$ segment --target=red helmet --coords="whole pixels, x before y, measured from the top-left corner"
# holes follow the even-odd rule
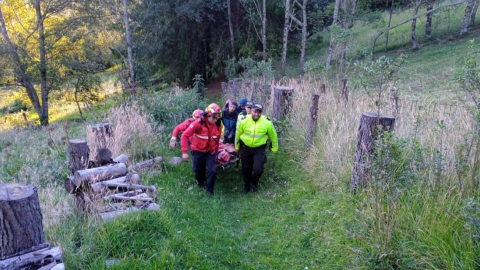
[[[208,105],[206,109],[205,108],[205,112],[207,115],[220,114],[221,114],[221,110],[220,106],[214,103],[213,103],[209,105]]]
[[[203,112],[204,111],[200,109],[197,109],[192,113],[192,117],[194,120],[200,118],[202,116]]]

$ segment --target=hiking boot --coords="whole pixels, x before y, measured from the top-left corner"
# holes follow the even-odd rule
[[[213,191],[209,191],[207,190],[206,192],[209,197],[213,197],[214,196],[214,192]]]
[[[253,184],[252,183],[251,192],[257,192],[258,190],[258,184]]]
[[[242,190],[242,194],[247,194],[251,191],[249,189],[245,188]]]

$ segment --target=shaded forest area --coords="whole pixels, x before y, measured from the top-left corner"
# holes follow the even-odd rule
[[[222,76],[233,77],[244,71],[249,64],[264,61],[281,62],[280,75],[285,76],[287,58],[299,58],[299,67],[303,75],[306,71],[306,54],[327,45],[325,69],[329,69],[332,61],[342,64],[347,58],[347,44],[350,40],[350,30],[356,23],[380,20],[382,12],[389,12],[390,20],[387,26],[380,29],[373,43],[372,58],[378,36],[385,35],[387,48],[389,31],[397,26],[411,22],[411,36],[414,49],[418,47],[415,27],[417,18],[426,17],[426,39],[431,38],[432,21],[431,16],[435,10],[448,6],[466,4],[465,13],[459,34],[468,33],[468,26],[474,24],[479,0],[466,0],[455,2],[443,2],[432,0],[371,0],[367,1],[349,0],[228,0],[197,1],[193,0],[144,1],[124,0],[120,2],[111,0],[78,1],[66,0],[34,0],[27,2],[15,0],[2,0],[0,7],[0,62],[3,67],[0,72],[0,84],[24,87],[42,126],[49,122],[49,93],[68,84],[75,90],[75,99],[97,99],[92,93],[100,83],[95,74],[113,68],[118,72],[123,88],[127,92],[136,93],[138,87],[160,86],[174,82],[183,86],[192,85],[192,79],[208,81]],[[400,24],[389,25],[395,9],[413,8],[415,13]],[[427,12],[417,13],[421,8],[425,8]],[[322,40],[330,34],[330,41]]]

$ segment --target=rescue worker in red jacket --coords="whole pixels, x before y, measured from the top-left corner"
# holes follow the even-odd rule
[[[205,110],[201,118],[193,122],[181,136],[182,159],[187,162],[189,158],[188,153],[188,142],[191,141],[190,147],[193,160],[193,169],[198,187],[205,187],[207,193],[210,197],[214,195],[214,186],[217,172],[216,157],[218,150],[220,140],[222,135],[221,112],[221,107],[214,103],[211,103]]]
[[[196,109],[192,114],[192,116],[180,124],[176,126],[174,130],[173,131],[171,139],[169,145],[170,149],[175,149],[177,142],[177,136],[178,136],[180,132],[184,132],[190,125],[193,122],[201,117],[204,111],[200,109]]]
[[[255,104],[252,109],[252,114],[245,116],[247,117],[239,122],[235,139],[235,149],[241,153],[242,171],[244,179],[244,188],[242,192],[245,194],[258,191],[258,186],[259,180],[264,171],[264,165],[267,160],[265,150],[267,146],[267,141],[269,138],[272,144],[271,152],[278,152],[278,143],[277,134],[272,122],[268,117],[262,115],[263,106],[259,104]]]

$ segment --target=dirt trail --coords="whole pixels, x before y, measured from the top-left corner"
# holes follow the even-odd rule
[[[217,102],[222,99],[222,95],[221,97],[222,92],[221,83],[223,82],[227,82],[227,80],[225,77],[221,77],[210,81],[205,85],[207,89],[206,95],[207,99],[213,102]]]

